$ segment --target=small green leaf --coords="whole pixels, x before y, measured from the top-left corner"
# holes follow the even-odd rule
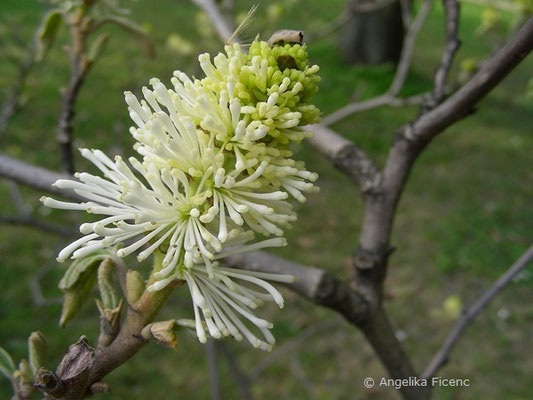
[[[100,265],[98,269],[98,284],[103,306],[107,309],[112,309],[116,308],[119,302],[113,279],[113,274],[115,270],[115,266],[110,258],[106,258]]]
[[[145,52],[148,57],[154,57],[154,48],[153,43],[150,37],[146,31],[142,27],[138,25],[134,22],[126,18],[122,17],[112,16],[114,17],[107,17],[105,22],[108,22],[117,25],[128,33],[141,44]]]
[[[103,33],[96,37],[92,42],[89,48],[88,53],[88,59],[92,64],[98,59],[106,47],[109,40],[109,34]]]
[[[30,336],[28,340],[29,356],[29,362],[34,375],[40,367],[43,367],[46,361],[48,353],[48,347],[46,339],[44,335],[39,331],[34,331]]]
[[[64,292],[64,298],[63,307],[60,319],[60,326],[62,327],[79,312],[82,306],[89,296],[92,289],[96,286],[97,280],[97,270],[101,262],[110,256],[109,252],[99,251],[87,257],[74,261],[68,269],[59,284],[59,288]]]
[[[66,323],[74,317],[81,309],[81,308],[89,296],[90,292],[96,286],[96,274],[89,276],[78,284],[71,288],[64,290],[64,300],[60,320],[60,327],[65,327]]]
[[[48,12],[45,16],[39,30],[38,39],[38,43],[37,60],[42,61],[46,56],[48,52],[51,48],[56,38],[63,21],[63,15],[59,10],[55,9]]]
[[[59,288],[63,290],[69,289],[77,283],[81,276],[87,272],[91,273],[95,273],[100,263],[108,257],[110,256],[110,253],[106,251],[97,251],[86,257],[76,260],[70,265],[68,269],[59,283]]]
[[[7,351],[5,351],[1,346],[0,349],[0,372],[4,375],[9,379],[11,379],[12,375],[16,368],[13,360]]]
[[[22,382],[27,383],[33,383],[33,372],[30,366],[30,365],[26,359],[22,359],[20,363],[19,364],[19,370],[21,373],[22,378]]]

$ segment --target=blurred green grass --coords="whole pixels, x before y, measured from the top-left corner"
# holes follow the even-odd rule
[[[533,102],[524,92],[533,66],[531,56],[508,77],[481,105],[477,113],[453,127],[429,146],[417,163],[400,204],[393,236],[394,253],[387,282],[387,306],[418,369],[422,369],[454,323],[442,310],[443,301],[451,294],[459,294],[464,304],[473,300],[530,244],[533,228],[532,146]],[[93,147],[112,153],[133,154],[123,90],[139,91],[153,75],[167,81],[175,68],[199,75],[194,61],[196,52],[220,50],[221,44],[202,21],[195,6],[185,0],[159,0],[156,7],[148,1],[126,2],[132,10],[132,18],[150,29],[156,46],[157,58],[145,59],[139,46],[123,33],[113,29],[109,48],[90,74],[78,100],[75,145]],[[471,388],[435,391],[435,399],[525,399],[533,397],[533,359],[526,353],[532,344],[531,273],[522,273],[521,280],[511,285],[472,326],[453,354],[451,362],[442,372],[443,376],[472,378]],[[41,283],[45,297],[59,297],[57,284],[65,267],[52,261],[65,240],[27,228],[0,227],[0,344],[18,358],[25,357],[26,337],[38,328],[50,338],[53,367],[68,345],[84,333],[93,341],[97,331],[96,308],[88,303],[81,317],[62,330],[57,325],[60,305],[36,306],[30,295],[30,280],[41,268],[49,268]],[[360,384],[365,376],[385,376],[385,372],[358,331],[341,321],[332,328],[318,333],[265,370],[252,389],[256,399],[349,399],[358,398],[387,399],[396,397],[391,389],[368,391]],[[299,219],[289,237],[290,246],[277,252],[303,263],[318,265],[346,278],[351,275],[346,263],[356,243],[363,208],[355,188],[306,143],[299,150],[299,156],[320,175],[321,192],[299,207]],[[107,379],[114,391],[106,398],[181,398],[202,399],[210,397],[204,349],[193,336],[183,333],[176,353],[152,344]],[[67,59],[61,48],[67,41],[65,31],[45,64],[32,71],[26,92],[31,95],[25,108],[14,117],[0,145],[0,152],[56,170],[60,159],[54,139],[60,100],[58,88],[67,82],[69,72]],[[321,66],[322,84],[316,102],[326,114],[350,101],[358,84],[364,99],[386,90],[395,70],[391,65],[369,68],[344,65],[337,54],[337,34],[309,45],[311,60]],[[16,76],[17,65],[11,58],[21,57],[44,9],[35,0],[3,0],[0,4],[0,99]],[[383,109],[358,114],[335,125],[334,129],[363,146],[381,165],[395,128],[416,115],[416,109]],[[443,47],[442,7],[437,3],[419,37],[412,67],[402,94],[409,95],[431,87],[432,75]],[[288,27],[312,31],[339,15],[345,1],[284,1],[280,20],[268,23],[259,15],[250,35],[264,28],[263,37],[278,28]],[[274,332],[281,346],[309,326],[336,318],[330,311],[312,306],[286,290],[286,309],[265,308],[264,313],[275,322]],[[460,32],[462,46],[458,59],[482,56],[491,50],[489,43],[475,35],[481,10],[464,3]],[[38,202],[40,194],[28,188],[20,188],[26,202],[34,208],[35,216],[67,224],[79,224],[79,215],[45,210]],[[229,343],[243,370],[249,372],[267,355],[242,344]],[[164,310],[162,318],[191,317],[186,291],[178,291]],[[177,33],[199,46],[193,55],[180,56],[165,45],[170,34]],[[226,362],[220,359],[221,382],[225,400],[239,397]],[[4,213],[15,212],[6,184],[0,181],[0,203]],[[0,398],[8,398],[11,390],[6,380],[0,380]],[[303,369],[313,388],[297,379],[294,369]],[[239,10],[247,10],[251,2],[236,2]],[[80,157],[76,158],[78,169],[88,168]],[[500,310],[508,310],[510,318],[497,317]]]

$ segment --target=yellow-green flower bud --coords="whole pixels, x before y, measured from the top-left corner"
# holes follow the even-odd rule
[[[139,272],[134,270],[128,270],[126,277],[126,291],[128,304],[133,305],[139,300],[143,293],[145,289],[145,282],[143,278]]]

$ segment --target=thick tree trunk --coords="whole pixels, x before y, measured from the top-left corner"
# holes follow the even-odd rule
[[[374,65],[386,62],[397,62],[400,56],[404,32],[401,7],[399,1],[394,1],[383,6],[379,4],[387,2],[383,0],[349,0],[347,10],[350,16],[349,20],[344,26],[339,41],[339,45],[341,53],[346,62],[367,65]]]

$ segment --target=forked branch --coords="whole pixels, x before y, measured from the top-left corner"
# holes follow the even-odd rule
[[[504,46],[485,62],[477,73],[455,93],[436,108],[424,114],[413,123],[405,126],[401,130],[401,134],[408,140],[417,140],[423,142],[427,142],[448,127],[459,120],[471,114],[478,103],[515,68],[533,49],[533,17],[530,17],[519,30]]]
[[[529,249],[520,256],[513,265],[511,265],[508,269],[477,301],[465,310],[442,346],[435,355],[424,371],[422,377],[428,379],[432,377],[442,367],[448,362],[449,355],[460,338],[474,318],[481,313],[500,292],[522,271],[530,264],[533,259],[533,244]]]
[[[444,98],[446,81],[452,65],[456,53],[460,46],[460,42],[458,38],[459,24],[460,7],[457,0],[443,0],[445,15],[446,42],[445,47],[440,64],[435,75],[435,82],[432,97],[432,106],[439,104]]]
[[[392,82],[388,89],[384,94],[366,101],[351,103],[330,114],[324,118],[322,123],[325,125],[331,125],[355,113],[387,105],[394,105],[402,100],[397,98],[397,96],[404,84],[410,67],[417,37],[419,32],[428,16],[433,4],[433,0],[424,0],[423,4],[416,17],[410,26],[405,36],[399,62]]]

